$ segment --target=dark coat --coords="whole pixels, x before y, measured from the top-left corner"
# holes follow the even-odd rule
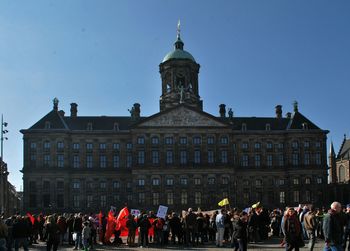
[[[247,223],[242,221],[240,218],[239,220],[235,221],[233,221],[232,225],[233,227],[232,238],[237,239],[246,240],[248,239],[247,230]]]
[[[336,212],[332,210],[328,210],[330,211],[324,216],[323,223],[323,229],[325,240],[326,242],[331,244],[332,245],[341,245],[343,241],[343,224],[342,215],[339,213],[334,213]]]

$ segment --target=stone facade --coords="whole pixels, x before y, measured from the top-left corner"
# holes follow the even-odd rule
[[[6,217],[14,214],[19,210],[21,209],[21,201],[20,197],[16,191],[15,187],[8,181],[8,177],[9,173],[7,168],[7,164],[0,158],[0,213],[4,213]]]
[[[326,194],[327,177],[326,130],[322,130],[299,112],[297,103],[294,104],[294,112],[282,117],[282,106],[276,106],[276,116],[267,118],[251,117],[234,117],[232,110],[226,115],[225,105],[220,105],[220,116],[216,117],[203,111],[199,95],[198,80],[199,66],[188,52],[183,51],[183,43],[178,36],[173,53],[168,54],[160,65],[162,84],[162,95],[160,99],[160,112],[148,117],[140,117],[140,104],[134,104],[130,117],[94,117],[78,116],[76,103],[71,104],[71,115],[67,116],[58,109],[58,99],[54,100],[54,109],[28,129],[22,130],[24,146],[24,207],[32,212],[47,211],[73,211],[96,212],[100,210],[108,210],[111,206],[122,207],[126,201],[131,208],[156,210],[160,204],[168,206],[170,210],[181,210],[190,207],[206,210],[218,207],[217,203],[224,198],[228,197],[232,207],[246,207],[258,201],[267,207],[280,207],[305,203],[323,204]]]

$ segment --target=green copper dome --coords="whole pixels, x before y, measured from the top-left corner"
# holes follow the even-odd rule
[[[167,60],[174,59],[189,59],[195,62],[195,60],[193,56],[188,52],[184,50],[176,49],[176,50],[169,52],[164,58],[162,62],[169,61]]]
[[[180,38],[179,33],[176,41],[174,44],[174,50],[168,53],[164,58],[162,62],[163,63],[169,60],[174,59],[188,59],[194,61],[192,62],[196,62],[193,56],[188,52],[182,49],[184,44]]]

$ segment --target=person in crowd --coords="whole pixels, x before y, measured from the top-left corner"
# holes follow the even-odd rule
[[[247,251],[248,237],[247,231],[248,219],[248,214],[244,211],[239,214],[239,215],[238,219],[233,221],[232,224],[233,225],[232,232],[232,239],[239,245],[235,245],[235,251]]]
[[[168,244],[170,229],[169,223],[169,219],[170,215],[167,215],[164,221],[162,232],[162,243],[163,245],[167,245]]]
[[[199,243],[202,244],[204,244],[204,231],[205,217],[204,219],[202,212],[198,213],[196,220],[197,231],[196,238],[196,244],[199,245]]]
[[[59,226],[60,234],[60,243],[63,244],[66,232],[67,232],[67,225],[66,220],[64,216],[59,216],[57,222],[58,228]]]
[[[82,222],[83,224],[82,217],[82,213],[80,213],[76,215],[73,222],[73,230],[75,237],[75,245],[74,250],[81,249],[82,247]]]
[[[16,218],[15,216],[11,216],[5,220],[5,223],[8,229],[8,233],[7,237],[6,242],[7,251],[12,251],[13,243],[13,225]]]
[[[14,244],[15,251],[18,251],[21,246],[23,246],[23,248],[25,251],[29,250],[28,248],[29,244],[28,239],[30,236],[30,226],[26,218],[19,215],[17,215],[15,220],[13,224],[12,233]]]
[[[126,226],[128,230],[127,244],[130,246],[134,246],[135,242],[135,237],[137,226],[137,224],[132,214],[129,214],[126,222]]]
[[[259,221],[258,216],[255,210],[253,209],[251,209],[249,213],[248,228],[249,234],[249,238],[250,242],[255,243],[259,242],[260,241],[259,228]]]
[[[318,223],[317,222],[316,212],[314,206],[310,204],[309,211],[305,214],[304,219],[304,227],[307,233],[309,240],[308,246],[309,250],[309,251],[313,251],[316,241],[316,232]]]
[[[197,216],[196,215],[193,211],[192,208],[189,208],[186,215],[184,220],[185,226],[185,232],[186,238],[185,236],[185,241],[187,245],[191,245],[189,244],[195,245],[195,239],[197,227],[196,224],[196,220]]]
[[[270,223],[269,213],[267,209],[265,209],[259,202],[254,205],[256,206],[254,210],[255,210],[257,217],[258,231],[259,239],[262,240],[267,240],[268,238],[268,234],[270,231],[269,227]]]
[[[216,221],[215,219],[217,229],[216,236],[216,245],[217,247],[221,247],[223,246],[223,242],[225,227],[225,221],[226,211],[225,209],[221,209],[219,214],[216,217]]]
[[[306,205],[301,209],[300,208],[299,219],[300,220],[302,227],[302,232],[304,240],[307,240],[308,238],[307,232],[304,225],[304,218],[307,213],[308,213],[309,209]]]
[[[154,242],[158,245],[162,245],[163,241],[163,236],[162,229],[163,231],[164,220],[161,218],[157,217],[153,223],[152,223],[154,231]]]
[[[96,218],[92,217],[93,214],[91,214],[88,219],[91,232],[90,238],[89,241],[89,246],[91,251],[96,243],[97,245],[97,239],[96,241],[97,235],[97,222]]]
[[[181,221],[177,214],[173,212],[170,219],[169,218],[169,223],[171,234],[171,240],[173,244],[176,244],[176,237],[177,239],[179,244],[183,243],[182,242],[182,230]]]
[[[275,209],[271,212],[270,216],[271,222],[272,235],[276,237],[279,236],[280,232],[281,220],[281,215],[279,210]]]
[[[90,241],[89,241],[91,237],[91,233],[90,222],[88,221],[84,221],[83,224],[82,233],[81,237],[82,235],[82,240],[84,251],[88,251],[89,249],[89,245]]]
[[[317,226],[316,236],[321,239],[324,239],[323,230],[323,222],[324,216],[325,214],[323,209],[322,208],[317,210],[316,211],[317,222],[318,228]]]
[[[40,213],[37,218],[38,224],[38,229],[39,239],[40,241],[44,241],[44,228],[45,220],[42,213]]]
[[[215,219],[216,221],[216,217],[218,213],[216,210],[212,215],[213,216],[209,217],[209,225],[208,229],[209,241],[213,242],[213,244],[216,240],[216,235],[217,229]]]
[[[148,232],[151,227],[151,224],[146,214],[141,214],[141,216],[138,222],[139,229],[140,247],[148,247],[149,244],[148,239]]]
[[[343,241],[343,247],[344,251],[346,250],[347,242],[349,242],[347,251],[350,251],[350,203],[346,205],[345,220],[345,225]]]
[[[8,235],[8,228],[6,224],[5,224],[3,220],[3,216],[1,216],[0,221],[0,251],[4,251],[7,250],[6,242]]]
[[[51,251],[51,249],[54,251],[55,251],[59,248],[58,247],[60,241],[60,237],[61,233],[58,225],[55,220],[55,218],[53,215],[49,215],[51,216],[48,216],[44,225],[46,241],[46,249],[47,251]]]
[[[339,251],[343,251],[343,246],[342,248],[343,240],[343,222],[341,214],[342,208],[341,204],[340,203],[335,201],[331,205],[331,207],[327,214],[324,216],[323,223],[323,230],[325,241],[325,246],[324,250],[326,251],[330,250]]]
[[[286,213],[283,218],[282,223],[282,230],[285,236],[285,241],[286,251],[290,251],[294,249],[295,251],[299,251],[299,248],[303,246],[303,242],[301,225],[296,213],[296,212],[293,207],[288,207]]]

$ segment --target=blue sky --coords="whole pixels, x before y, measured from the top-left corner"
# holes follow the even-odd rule
[[[59,107],[69,113],[71,101],[78,103],[78,115],[129,115],[127,110],[135,102],[140,102],[142,116],[151,115],[159,111],[159,99],[161,87],[158,65],[173,46],[176,36],[176,22],[181,19],[181,35],[186,48],[201,66],[199,80],[200,94],[204,102],[204,111],[218,116],[218,104],[223,103],[232,108],[236,116],[274,116],[274,107],[278,104],[283,105],[283,114],[292,110],[292,101],[297,100],[301,112],[323,129],[330,130],[329,139],[333,140],[337,152],[345,133],[349,134],[348,100],[350,89],[350,1],[299,0],[293,1],[274,0],[180,1],[160,0],[138,1],[90,0],[30,1],[7,0],[0,2],[0,109],[9,125],[9,140],[5,142],[4,159],[8,164],[11,181],[19,190],[22,182],[23,148],[20,129],[28,128],[52,109],[52,100],[55,96],[60,100]]]

